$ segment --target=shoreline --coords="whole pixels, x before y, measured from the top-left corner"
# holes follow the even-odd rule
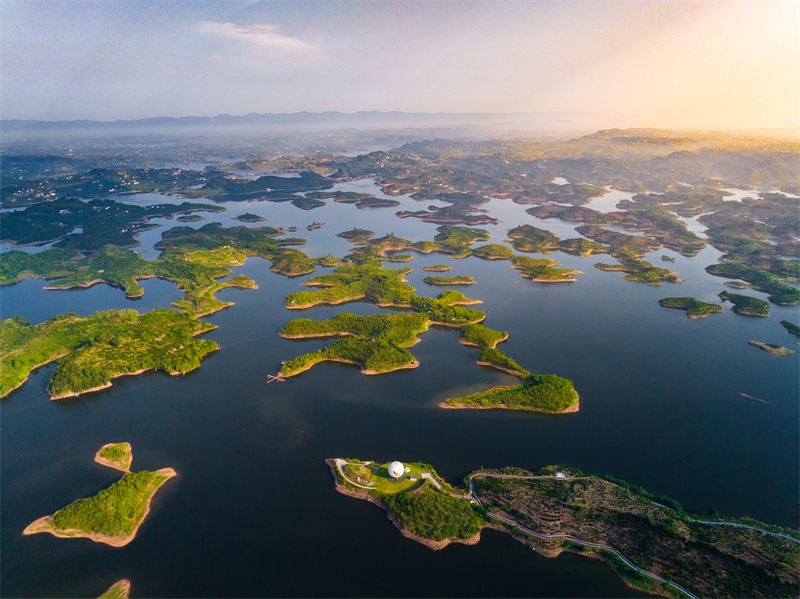
[[[147,500],[145,510],[140,520],[134,528],[130,535],[126,537],[112,536],[72,529],[64,530],[56,528],[52,525],[52,514],[38,519],[27,526],[22,532],[23,536],[31,535],[39,533],[48,533],[60,538],[87,538],[95,542],[104,543],[116,547],[122,547],[133,541],[146,517],[150,512],[152,500],[158,490],[170,479],[178,475],[174,468],[163,468],[154,472],[156,474],[167,477],[155,487]]]
[[[387,370],[380,371],[376,371],[364,368],[362,364],[352,360],[348,360],[340,358],[330,358],[324,357],[307,365],[307,366],[290,374],[280,374],[281,377],[288,378],[302,373],[308,370],[318,364],[327,361],[337,362],[357,366],[360,368],[362,374],[371,375],[385,374],[399,370],[417,368],[421,363],[415,359],[413,363],[410,363]]]
[[[575,391],[576,397],[574,404],[563,410],[555,412],[538,408],[528,407],[509,407],[504,404],[489,406],[479,406],[464,404],[449,404],[444,401],[439,403],[438,407],[445,409],[467,409],[484,410],[501,409],[519,411],[534,412],[553,415],[557,415],[578,412],[580,407],[579,404],[579,394]]]
[[[357,491],[347,488],[340,480],[336,466],[331,458],[324,460],[328,465],[334,478],[335,488],[338,492],[350,497],[364,500],[381,508],[387,516],[391,523],[406,537],[420,543],[433,550],[437,551],[442,549],[453,543],[457,543],[467,545],[476,545],[480,540],[480,531],[468,539],[464,539],[449,537],[440,541],[435,541],[421,537],[403,528],[396,518],[380,499],[371,495],[365,491]]]
[[[130,443],[125,442],[123,443],[109,443],[102,446],[95,454],[94,461],[104,466],[112,468],[126,473],[130,473],[130,466],[132,462],[132,448]],[[112,460],[105,458],[101,456],[102,451],[107,448],[116,445],[123,445],[127,446],[128,459],[124,461]]]
[[[509,334],[507,332],[504,337],[495,341],[490,347],[486,348],[478,344],[469,342],[459,337],[458,342],[465,346],[472,347],[480,349],[494,349],[500,343],[505,341],[509,338]],[[487,362],[483,362],[477,361],[478,364],[487,365],[492,366],[492,364]]]

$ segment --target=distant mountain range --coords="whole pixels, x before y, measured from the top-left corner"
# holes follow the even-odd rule
[[[103,130],[114,130],[119,131],[163,129],[219,129],[233,127],[300,128],[329,128],[334,129],[352,127],[371,128],[473,126],[490,125],[515,125],[526,126],[597,122],[613,119],[613,115],[592,113],[557,111],[529,113],[427,113],[364,111],[349,113],[328,111],[318,113],[308,112],[286,113],[252,113],[241,116],[222,114],[212,117],[191,116],[183,117],[159,117],[130,120],[100,121],[92,120],[66,120],[52,121],[9,119],[0,120],[0,128],[5,132],[57,132]]]

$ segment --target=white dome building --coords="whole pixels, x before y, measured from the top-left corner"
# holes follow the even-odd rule
[[[405,471],[404,465],[398,461],[393,461],[388,465],[387,469],[390,476],[395,479],[399,479],[404,475]]]

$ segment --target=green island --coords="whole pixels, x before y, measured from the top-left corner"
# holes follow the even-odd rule
[[[796,336],[800,336],[800,326],[787,320],[782,320],[779,324],[785,328],[789,333]]]
[[[553,251],[562,251],[573,254],[587,256],[596,253],[604,253],[608,251],[606,247],[599,243],[580,238],[562,240],[551,232],[528,225],[522,225],[508,231],[508,235],[514,248],[519,251],[526,252],[535,252],[547,255]]]
[[[57,316],[40,324],[32,325],[20,316],[0,321],[0,398],[23,384],[33,369],[57,360],[56,368],[51,377],[48,391],[52,400],[109,387],[114,377],[136,374],[154,369],[174,375],[186,373],[198,367],[203,358],[219,348],[215,342],[195,339],[197,335],[215,329],[215,325],[193,319],[189,314],[159,308],[144,315],[130,309],[101,311],[86,317],[72,313]]]
[[[745,289],[749,288],[749,284],[742,281],[735,280],[733,281],[724,281],[723,285],[736,289]]]
[[[404,368],[415,368],[419,363],[406,349],[419,341],[418,335],[427,330],[431,321],[426,313],[357,316],[351,313],[343,313],[328,321],[315,321],[308,319],[297,319],[289,322],[281,329],[280,336],[292,339],[340,336],[344,338],[321,350],[299,356],[285,363],[281,368],[280,376],[289,377],[300,373],[323,361],[336,361],[359,365],[364,374],[380,374]]]
[[[628,280],[642,282],[652,285],[659,285],[662,281],[676,283],[682,282],[675,271],[659,268],[640,258],[645,254],[663,247],[660,241],[644,236],[629,235],[612,231],[593,225],[584,225],[575,229],[577,232],[595,241],[609,246],[608,253],[620,262],[616,265],[600,263],[594,265],[597,269],[608,271],[619,271],[627,273],[621,278]]]
[[[521,270],[520,276],[530,279],[535,282],[548,283],[575,282],[576,280],[573,275],[583,273],[572,269],[558,269],[553,267],[563,264],[549,259],[535,259],[525,256],[515,255],[511,249],[498,244],[489,244],[472,249],[472,254],[477,257],[489,260],[508,260],[512,263],[510,268]]]
[[[38,519],[26,527],[22,534],[27,535],[46,532],[62,538],[86,538],[116,547],[127,545],[134,539],[139,528],[149,512],[151,500],[159,488],[168,480],[178,474],[171,468],[164,468],[156,471],[126,472],[121,479],[95,496],[77,500],[52,514]]]
[[[719,297],[724,301],[729,301],[735,305],[731,310],[735,313],[746,316],[769,317],[769,302],[757,299],[750,296],[746,296],[739,294],[734,294],[727,292],[720,292]]]
[[[306,197],[318,199],[334,199],[335,202],[342,203],[350,203],[355,204],[357,208],[391,207],[399,205],[399,201],[390,199],[378,198],[370,194],[342,191],[328,192],[321,192],[318,191],[306,193]]]
[[[180,216],[176,218],[177,221],[184,222],[197,222],[205,219],[203,217],[196,214],[189,214],[191,215]]]
[[[351,243],[356,244],[364,244],[368,243],[370,238],[375,236],[375,232],[364,229],[354,228],[352,230],[341,232],[335,236],[345,239]]]
[[[266,221],[267,219],[251,213],[245,213],[238,216],[232,218],[242,222],[259,222]]]
[[[435,272],[445,272],[450,270],[453,268],[450,266],[441,264],[439,265],[435,265],[423,267],[422,271]]]
[[[522,377],[522,384],[515,386],[498,386],[483,392],[471,394],[463,397],[451,398],[439,404],[442,408],[504,409],[523,410],[557,414],[579,411],[579,397],[570,380],[551,374],[541,375],[529,374]]]
[[[493,330],[481,324],[468,324],[461,327],[459,331],[459,341],[465,345],[477,347],[484,349],[495,348],[498,343],[505,341],[508,337],[508,333]]]
[[[469,276],[460,275],[452,277],[430,276],[423,278],[424,283],[432,285],[470,285],[475,283],[473,277]]]
[[[97,599],[127,599],[130,595],[131,584],[129,580],[123,579],[115,583],[101,595]]]
[[[609,476],[588,475],[568,466],[547,466],[534,473],[516,468],[477,471],[466,476],[463,488],[455,488],[442,480],[428,463],[384,464],[339,458],[327,460],[338,492],[377,504],[404,536],[437,550],[453,543],[477,544],[483,527],[503,531],[548,558],[567,551],[604,561],[632,587],[663,596],[757,597],[793,596],[797,590],[800,531],[772,526],[748,519],[724,520],[711,508],[707,517],[689,516],[675,499],[655,496],[640,487]]]
[[[130,468],[132,461],[132,449],[130,443],[126,442],[120,443],[112,443],[102,446],[95,456],[95,461],[105,466],[110,467],[125,472],[130,472]]]
[[[708,303],[700,301],[693,297],[675,297],[671,298],[662,298],[658,300],[659,304],[664,307],[676,309],[685,310],[688,318],[693,319],[703,318],[713,313],[720,313],[724,310],[720,305],[712,303]]]
[[[775,357],[790,355],[796,353],[792,350],[775,344],[766,343],[751,340],[747,343],[762,350]]]
[[[491,367],[510,373],[523,379],[531,374],[509,357],[502,351],[498,349],[489,347],[483,350],[475,361],[480,365]]]

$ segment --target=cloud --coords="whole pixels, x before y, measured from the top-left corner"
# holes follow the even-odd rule
[[[239,25],[232,23],[219,23],[211,21],[204,21],[199,25],[199,30],[204,33],[218,37],[250,43],[291,53],[308,55],[316,52],[315,46],[297,38],[282,35],[276,32],[278,26],[273,24]]]

